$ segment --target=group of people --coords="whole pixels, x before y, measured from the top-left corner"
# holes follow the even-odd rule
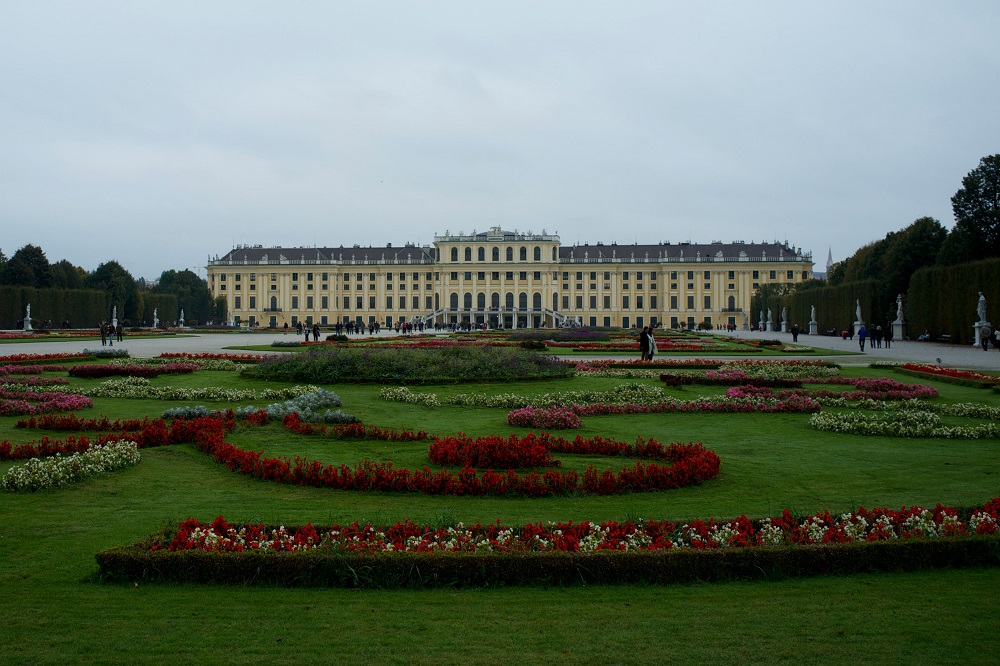
[[[114,323],[101,321],[98,327],[100,331],[102,343],[102,346],[113,346],[116,337],[119,342],[123,342],[123,327],[121,323],[117,323],[117,327]]]
[[[876,325],[870,332],[862,323],[857,332],[859,343],[860,351],[865,351],[865,343],[867,339],[870,348],[881,348],[884,341],[886,348],[891,348],[891,343],[893,339],[892,325],[886,326],[884,330],[881,325]]]
[[[641,355],[641,360],[650,362],[657,351],[656,343],[653,334],[653,329],[648,326],[644,326],[638,337],[639,346]]]

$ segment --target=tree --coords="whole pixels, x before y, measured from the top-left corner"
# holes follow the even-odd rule
[[[883,256],[881,272],[870,277],[881,280],[885,284],[887,295],[894,304],[897,295],[906,291],[912,274],[922,268],[934,265],[948,234],[944,226],[936,219],[929,217],[923,217],[916,220],[909,226],[901,231],[888,234],[886,238],[889,243]]]
[[[978,167],[970,172],[962,181],[962,186],[951,199],[955,222],[955,226],[938,256],[938,264],[954,264],[1000,256],[1000,153],[982,158]]]
[[[74,265],[70,262],[64,259],[52,265],[52,286],[57,288],[70,289],[81,289],[85,288],[87,277],[87,273],[85,269]]]
[[[179,272],[172,270],[163,272],[153,293],[173,294],[177,297],[178,307],[184,309],[186,320],[203,322],[215,319],[214,312],[214,304],[206,281],[192,271],[186,269]]]
[[[113,307],[119,307],[119,318],[130,318],[138,321],[141,317],[139,293],[134,279],[129,272],[116,261],[113,260],[102,264],[93,272],[88,275],[86,282],[86,287],[104,291],[108,296],[108,306],[109,317]]]
[[[0,276],[0,284],[6,285],[42,288],[48,288],[52,286],[52,271],[44,252],[40,247],[28,244],[17,251],[3,266]]]

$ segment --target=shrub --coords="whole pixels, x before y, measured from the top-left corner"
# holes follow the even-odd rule
[[[346,346],[333,347],[318,346],[305,353],[267,359],[258,365],[241,371],[241,376],[266,380],[289,381],[306,381],[322,384],[345,382],[367,382],[401,384],[444,382],[488,382],[569,377],[573,372],[572,366],[553,357],[517,348],[485,346],[481,347],[454,347],[441,349],[360,347]]]

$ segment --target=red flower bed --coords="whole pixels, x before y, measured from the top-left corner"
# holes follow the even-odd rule
[[[426,467],[419,470],[396,469],[390,462],[378,463],[363,461],[353,467],[326,465],[303,458],[267,458],[258,452],[246,451],[226,442],[223,437],[236,425],[231,411],[224,414],[187,420],[175,419],[168,425],[161,419],[148,420],[139,431],[101,435],[94,443],[126,438],[135,441],[140,448],[190,442],[232,470],[259,479],[284,483],[351,490],[459,495],[511,495],[533,497],[574,494],[614,494],[662,490],[701,483],[719,475],[720,458],[699,444],[661,446],[651,440],[639,440],[632,452],[648,452],[673,462],[670,466],[639,462],[618,472],[588,468],[581,478],[576,472],[532,471],[522,474],[511,469],[506,472],[480,471],[467,465],[456,473],[447,470],[433,471]],[[354,436],[413,440],[426,437],[426,433],[384,430],[358,424],[331,427],[304,424],[293,414],[285,417],[283,424],[293,432],[341,437]],[[61,441],[44,438],[39,441],[15,446],[6,441],[0,443],[0,459],[19,459],[86,450],[92,443],[85,438],[70,437]],[[544,433],[536,437],[557,451],[588,453],[603,449],[626,451],[628,444],[610,444],[605,440],[558,440]]]
[[[302,422],[297,413],[292,413],[284,416],[282,420],[282,425],[293,433],[305,435],[321,435],[336,439],[399,441],[415,441],[428,439],[428,433],[422,430],[415,432],[405,429],[401,430],[383,429],[373,425],[365,425],[361,423],[356,423],[341,425],[325,425]],[[258,421],[257,425],[264,425]]]
[[[553,458],[547,449],[545,440],[546,434],[540,437],[532,433],[522,438],[513,434],[506,438],[498,436],[471,438],[462,433],[452,437],[436,438],[429,448],[429,456],[432,461],[441,465],[457,465],[482,468],[502,467],[517,468],[550,467],[562,464]]]
[[[962,371],[929,364],[915,364],[910,363],[899,366],[905,370],[944,377],[958,379],[964,379],[995,384],[1000,383],[1000,376],[986,374],[969,371]]]
[[[41,354],[33,353],[17,354],[0,356],[0,363],[4,364],[17,363],[27,363],[48,362],[60,360],[72,360],[76,359],[91,358],[90,354],[80,352],[76,353],[53,353]]]
[[[145,428],[150,422],[149,418],[139,419],[117,419],[112,421],[105,417],[93,419],[81,419],[74,414],[64,415],[55,415],[48,414],[40,416],[33,416],[27,419],[18,420],[15,424],[15,428],[27,428],[47,430],[116,432],[135,431]]]
[[[367,553],[486,552],[505,553],[622,551],[637,550],[655,551],[679,549],[708,550],[785,545],[808,545],[957,537],[971,535],[994,535],[998,533],[1000,498],[994,498],[980,507],[963,510],[936,505],[932,510],[919,507],[861,509],[838,517],[826,511],[795,520],[787,508],[778,516],[752,520],[744,515],[732,520],[699,519],[686,523],[653,520],[593,523],[589,521],[556,523],[534,523],[516,527],[504,527],[500,521],[484,525],[437,527],[415,524],[407,520],[383,527],[366,524],[334,525],[317,529],[310,524],[298,528],[270,527],[259,524],[229,524],[221,515],[208,525],[190,517],[182,522],[168,541],[149,544],[149,550],[225,552],[326,550]]]

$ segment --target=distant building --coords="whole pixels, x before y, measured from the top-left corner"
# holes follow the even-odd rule
[[[530,328],[576,325],[615,327],[645,326],[690,327],[703,323],[741,326],[758,318],[749,312],[751,298],[762,283],[796,283],[812,278],[812,255],[784,244],[727,243],[589,244],[564,246],[555,234],[509,231],[496,227],[482,233],[435,235],[433,245],[414,246],[295,248],[240,246],[207,264],[208,284],[214,297],[224,297],[236,323],[276,327],[298,323],[327,325],[350,321],[391,326],[399,322],[422,322],[427,326],[470,323],[506,328]]]

